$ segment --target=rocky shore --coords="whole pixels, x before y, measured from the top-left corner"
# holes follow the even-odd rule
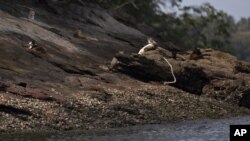
[[[145,56],[136,54],[145,43],[147,36],[139,31],[123,24],[112,17],[109,13],[98,6],[87,3],[83,5],[72,3],[65,5],[50,2],[50,10],[32,0],[14,1],[2,0],[0,4],[0,104],[0,133],[51,131],[80,130],[103,128],[111,128],[153,123],[172,122],[187,120],[230,117],[250,114],[250,70],[250,63],[238,60],[229,54],[214,50],[201,50],[204,54],[208,52],[209,56],[196,60],[189,59],[191,52],[187,51],[181,58],[173,59],[167,47],[163,46],[161,50],[150,51]],[[177,80],[177,84],[165,85],[162,82],[172,79],[169,71],[169,67],[161,57],[167,58],[173,66]],[[36,50],[30,51],[24,46],[31,40],[35,40],[39,46],[47,51],[42,53]],[[35,20],[26,19],[30,8],[36,11]],[[83,39],[74,37],[75,31],[81,29],[83,36],[89,38]],[[121,51],[125,53],[117,53]]]

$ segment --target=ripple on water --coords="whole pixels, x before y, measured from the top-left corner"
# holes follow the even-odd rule
[[[118,141],[116,140],[123,141],[183,141],[229,141],[229,125],[234,124],[250,124],[250,116],[246,117],[240,117],[227,119],[215,120],[210,120],[190,121],[172,124],[151,125],[137,126],[126,128],[113,129],[94,131],[85,131],[87,132],[82,131],[52,134],[53,133],[41,134],[43,133],[37,134],[32,134],[10,135],[4,135],[0,136],[0,141],[61,141]]]

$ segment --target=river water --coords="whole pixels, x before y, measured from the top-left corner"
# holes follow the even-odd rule
[[[61,133],[31,134],[9,135],[1,135],[0,138],[1,141],[229,141],[229,125],[242,124],[250,124],[250,115],[245,117],[239,117],[227,119],[213,120],[188,121],[176,123],[168,124],[160,124],[137,126],[126,128],[110,129],[94,131],[80,131]]]

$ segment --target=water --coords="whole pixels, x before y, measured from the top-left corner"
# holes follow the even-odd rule
[[[4,135],[0,136],[0,140],[7,141],[229,141],[229,124],[250,124],[250,116],[245,117],[240,117],[227,119],[215,120],[210,120],[190,121],[171,124],[151,125],[137,126],[126,128],[113,129],[93,131],[83,131],[60,133],[55,134],[49,133],[45,134],[39,133],[41,134],[33,134],[11,135]]]

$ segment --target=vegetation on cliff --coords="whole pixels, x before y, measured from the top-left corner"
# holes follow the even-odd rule
[[[95,0],[96,3],[113,12],[116,18],[125,23],[136,28],[150,36],[158,37],[162,41],[169,42],[169,41],[185,49],[192,49],[196,47],[204,48],[212,48],[223,51],[229,52],[235,55],[240,59],[249,60],[250,49],[248,40],[249,34],[249,18],[242,18],[240,21],[236,22],[233,17],[222,11],[217,10],[211,5],[207,3],[200,6],[195,6],[183,7],[181,4],[183,0],[147,0],[143,1],[137,0],[129,0],[131,1],[119,0],[115,1],[109,0]]]
[[[213,48],[229,52],[232,52],[232,49],[230,45],[230,36],[232,31],[232,27],[230,24],[231,17],[224,12],[216,10],[213,6],[207,3],[203,5],[199,6],[193,6],[185,7],[181,6],[182,0],[147,0],[143,1],[139,0],[133,0],[127,1],[121,0],[117,1],[101,0],[97,0],[97,4],[98,3],[105,8],[107,8],[116,13],[116,17],[124,21],[143,32],[146,32],[150,36],[156,37],[162,41],[171,42],[177,45],[186,49],[192,49],[197,47],[202,48],[206,47]],[[144,25],[144,30],[139,28]],[[152,30],[148,30],[148,28]]]

